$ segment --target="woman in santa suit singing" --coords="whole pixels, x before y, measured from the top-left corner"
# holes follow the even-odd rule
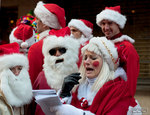
[[[134,106],[136,107],[131,108],[130,106],[134,99],[130,94],[129,92],[129,88],[126,81],[126,75],[124,70],[122,69],[116,70],[118,66],[118,62],[119,62],[117,50],[114,46],[114,44],[105,38],[103,37],[95,37],[90,40],[89,44],[88,44],[82,48],[82,53],[83,57],[82,62],[80,69],[80,76],[82,76],[81,80],[79,81],[79,85],[77,85],[73,90],[71,94],[70,92],[75,83],[76,85],[78,82],[79,77],[78,77],[74,74],[72,74],[65,78],[64,81],[60,94],[60,97],[68,103],[70,102],[71,105],[67,104],[64,104],[60,106],[51,107],[50,110],[52,111],[56,111],[56,115],[126,115],[131,113],[133,115],[133,109],[138,109],[139,105]]]

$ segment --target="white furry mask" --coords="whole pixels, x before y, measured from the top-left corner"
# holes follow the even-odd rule
[[[72,58],[71,51],[69,51],[60,56],[59,57],[53,56],[50,55],[45,57],[44,60],[44,66],[43,64],[46,80],[47,78],[47,82],[51,88],[53,88],[57,90],[61,88],[63,81],[66,76],[70,74],[78,71],[78,68],[76,62],[77,59],[76,58]],[[63,60],[62,62],[56,63],[57,60]]]
[[[0,87],[2,91],[5,96],[6,99],[10,105],[14,106],[19,107],[26,104],[30,103],[30,102],[32,99],[32,87],[28,72],[25,68],[22,68],[22,69],[19,75],[17,76],[16,76],[12,73],[10,69],[4,70],[0,73],[0,77],[1,81]]]

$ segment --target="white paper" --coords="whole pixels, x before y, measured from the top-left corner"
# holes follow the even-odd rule
[[[40,105],[40,106],[45,114],[46,115],[55,115],[55,112],[51,112],[50,109],[51,106],[61,105],[62,104],[59,97],[57,95],[55,90],[33,90],[33,95],[35,98],[35,102]]]

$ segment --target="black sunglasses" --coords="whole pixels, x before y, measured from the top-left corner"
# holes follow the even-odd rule
[[[62,47],[63,48],[59,47],[61,48],[54,48],[50,50],[49,51],[50,56],[51,55],[55,55],[57,51],[57,50],[62,54],[64,54],[66,52],[66,48]]]

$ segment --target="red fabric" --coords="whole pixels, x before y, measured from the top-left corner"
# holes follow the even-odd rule
[[[17,28],[14,32],[14,36],[18,39],[24,41],[25,41],[33,36],[33,28],[31,26],[24,24],[19,24],[21,25],[17,26]]]
[[[93,32],[93,25],[90,21],[82,19],[79,19],[89,28],[92,29]]]
[[[133,96],[135,95],[136,89],[137,80],[139,73],[139,57],[133,45],[128,41],[121,41],[123,42],[119,42],[115,43],[115,45],[117,48],[120,60],[120,66],[123,67],[127,74],[127,82],[129,86],[130,90],[130,94]]]
[[[32,85],[33,85],[34,82],[38,75],[42,70],[43,69],[42,64],[43,66],[44,60],[43,61],[44,57],[42,53],[42,51],[43,39],[38,42],[32,45],[29,49],[28,53],[29,67],[29,73]]]
[[[46,78],[44,72],[45,71],[41,71],[38,76],[33,85],[33,88],[34,90],[39,89],[51,89],[49,85],[48,86]]]
[[[46,10],[48,10],[52,13],[56,15],[59,22],[62,28],[64,28],[66,25],[65,14],[65,10],[57,5],[55,4],[44,4],[44,7],[48,9]]]
[[[71,31],[70,33],[70,28],[68,27],[63,28],[58,30],[52,29],[49,33],[49,35],[54,35],[58,37],[62,36],[63,37],[68,35],[69,37],[70,35]]]
[[[45,77],[44,71],[41,71],[38,76],[33,85],[33,89],[35,90],[42,89],[51,89],[49,85],[48,86],[47,81]],[[28,114],[31,115],[45,115],[41,108],[38,104],[35,104],[37,103],[33,100],[31,104],[30,104],[28,108],[30,108],[28,110]]]
[[[116,11],[117,12],[121,14],[121,11],[120,6],[116,6],[114,7],[105,7],[105,11],[107,9]]]
[[[119,77],[114,80],[112,80],[104,84],[104,86],[99,90],[94,99],[92,105],[87,108],[86,109],[86,110],[90,110],[91,112],[96,114],[97,115],[126,115],[128,110],[128,108],[131,102],[134,101],[134,97],[133,99],[132,96],[130,96],[127,83]],[[76,92],[72,94],[72,100],[71,104],[76,107],[82,109],[84,109],[81,106],[81,102],[78,100],[77,95],[78,92],[76,90]]]
[[[109,39],[112,40],[113,40],[122,36],[123,34],[120,32],[121,33],[117,34],[111,38]],[[107,37],[107,39],[108,39],[108,38]]]
[[[79,57],[78,62],[77,61],[78,69],[80,67],[82,60],[82,56],[81,49],[90,42],[88,41],[90,40],[87,41],[83,44],[80,45],[78,57]]]
[[[15,42],[13,43],[0,45],[0,56],[9,54],[18,53],[19,53],[19,51],[20,47],[18,43]]]
[[[33,88],[33,89],[37,90],[38,89],[52,89],[50,87],[47,83],[47,81],[45,75],[43,70],[42,73],[41,71],[34,83]],[[36,106],[35,115],[45,115],[40,106],[38,105]]]

